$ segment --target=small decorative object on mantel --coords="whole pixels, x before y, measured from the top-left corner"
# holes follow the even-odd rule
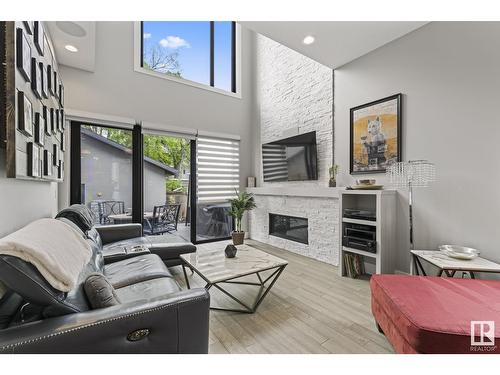
[[[233,245],[240,245],[244,243],[244,239],[245,233],[242,229],[242,220],[243,214],[247,211],[253,210],[256,206],[253,194],[246,192],[240,192],[236,191],[236,197],[227,201],[231,204],[231,208],[228,214],[233,217],[234,216],[236,229],[232,233]]]
[[[256,178],[254,177],[247,177],[247,187],[252,188],[256,187]]]
[[[236,256],[237,250],[236,246],[230,244],[226,246],[225,251],[225,256],[228,258],[233,258]]]
[[[360,180],[356,180],[356,184],[351,186],[346,189],[348,190],[381,190],[383,189],[383,185],[377,185],[375,179],[358,179]]]
[[[329,177],[330,175],[329,183],[329,187],[336,187],[336,177],[338,173],[339,169],[339,165],[335,164],[329,168]]]
[[[391,164],[401,161],[401,121],[402,117],[401,110],[401,102],[402,94],[397,94],[392,96],[358,106],[350,109],[350,174],[384,173]]]

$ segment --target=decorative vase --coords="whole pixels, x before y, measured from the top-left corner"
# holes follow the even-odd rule
[[[329,182],[329,187],[336,187],[336,180],[334,179],[330,179]]]
[[[226,246],[225,251],[225,256],[228,258],[234,258],[237,252],[237,250],[236,246],[230,244]]]
[[[243,231],[239,232],[237,231],[233,231],[232,234],[233,245],[242,245],[244,242],[244,238],[245,232]]]

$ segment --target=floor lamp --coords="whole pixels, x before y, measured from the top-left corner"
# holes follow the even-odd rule
[[[398,162],[394,163],[387,168],[386,173],[390,185],[396,188],[408,188],[409,196],[409,220],[410,242],[410,246],[411,250],[414,250],[413,219],[413,194],[412,189],[415,187],[428,187],[430,183],[436,180],[436,170],[434,164],[426,160],[412,160],[405,162]]]

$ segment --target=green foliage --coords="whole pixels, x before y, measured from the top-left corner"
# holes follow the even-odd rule
[[[171,177],[166,179],[166,188],[167,192],[179,192],[186,193],[187,191],[185,187],[183,185],[180,179],[173,177]]]
[[[247,211],[253,210],[256,206],[253,194],[247,192],[243,192],[239,193],[236,191],[237,197],[232,199],[228,200],[231,204],[231,208],[228,215],[235,217],[236,227],[236,231],[242,232],[242,220],[243,214]]]
[[[144,135],[144,152],[145,156],[162,163],[170,166],[180,171],[182,168],[189,169],[190,145],[189,140],[167,136],[149,135]],[[85,126],[86,128],[127,148],[132,148],[132,132],[128,130],[115,129],[93,126]]]

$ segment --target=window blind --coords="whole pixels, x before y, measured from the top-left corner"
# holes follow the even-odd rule
[[[199,202],[221,202],[236,196],[235,190],[239,190],[239,141],[237,140],[209,137],[198,137],[197,142],[197,163],[198,167],[197,184],[197,196]]]

